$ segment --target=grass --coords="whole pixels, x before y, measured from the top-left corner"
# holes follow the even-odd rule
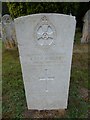
[[[81,43],[81,39],[82,35],[80,29],[81,28],[77,28],[76,30],[75,39],[74,40],[76,44],[80,44]]]
[[[18,57],[18,52],[17,50],[13,51],[9,51],[3,50],[3,54],[2,52],[3,56],[2,61],[3,66],[2,69],[3,73],[2,76],[3,82],[2,86],[3,92],[3,103],[2,101],[3,105],[2,103],[3,107],[3,116],[6,117],[13,117],[11,118],[16,117],[14,118],[20,117],[18,118],[22,117],[22,114],[21,114],[23,110],[25,107],[25,105],[24,105],[26,101],[25,100],[24,90],[22,78],[21,69],[20,63]]]
[[[87,94],[88,90],[87,92],[88,88],[88,54],[86,53],[74,53],[73,56],[72,66],[71,77],[70,90],[69,99],[69,103],[67,115],[67,118],[87,118],[88,116],[88,103],[87,96],[85,95],[84,97],[84,93],[85,94]],[[83,45],[79,45],[80,47]],[[82,90],[83,88],[83,92]]]
[[[2,97],[1,99],[2,93],[2,53],[1,55],[2,51],[2,41],[0,39],[0,119],[2,115]]]
[[[21,68],[20,64],[18,51],[17,49],[15,50],[9,51],[11,50],[5,50],[4,45],[3,47],[2,56],[3,54],[2,61],[2,72],[3,70],[2,76],[3,82],[2,86],[3,92],[2,97],[3,95],[3,103],[2,101],[3,108],[2,106],[3,114],[3,118],[14,118],[17,120],[19,117],[19,120],[22,118],[23,118],[23,114],[25,110],[27,107],[26,103],[24,87],[22,77]],[[76,38],[78,42],[74,45],[73,59],[72,62],[71,79],[70,86],[69,99],[68,108],[64,117],[65,118],[87,118],[88,116],[88,107],[90,107],[88,103],[87,97],[85,93],[87,93],[88,87],[88,57],[87,48],[88,46],[84,44],[80,44],[80,38],[81,34],[79,33],[77,33],[75,37],[75,40]]]

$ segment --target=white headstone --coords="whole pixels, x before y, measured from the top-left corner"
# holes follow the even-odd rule
[[[72,57],[73,43],[74,39],[75,29],[76,22],[75,17],[61,14],[46,14],[42,13],[44,14],[37,14],[25,16],[18,18],[15,19],[16,32],[21,64],[22,70],[25,89],[26,97],[27,101],[28,109],[36,109],[41,110],[48,109],[46,110],[55,109],[63,109],[67,108],[68,96],[69,87],[70,75],[71,63]]]

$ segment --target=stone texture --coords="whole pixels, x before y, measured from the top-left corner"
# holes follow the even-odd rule
[[[90,41],[90,8],[86,13],[83,19],[83,27],[82,34],[81,43],[89,43]]]
[[[17,47],[17,44],[16,35],[14,22],[11,17],[11,16],[7,14],[3,16],[2,19],[2,34],[1,32],[2,36],[2,39],[4,43],[5,47],[5,48],[10,49]]]
[[[25,88],[25,92],[27,101],[28,109],[48,110],[55,109],[65,109],[67,108],[68,96],[69,87],[70,75],[71,65],[72,55],[74,36],[75,32],[75,28],[76,22],[75,17],[61,14],[57,14],[51,13],[53,14],[37,14],[20,17],[15,19],[15,23],[16,31],[17,38],[19,51],[22,70],[23,75],[23,79]]]

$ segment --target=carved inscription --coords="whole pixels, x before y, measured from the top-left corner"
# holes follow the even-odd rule
[[[65,55],[61,54],[63,55],[52,55],[48,56],[40,55],[29,55],[31,56],[27,59],[31,62],[29,63],[36,64],[42,64],[40,63],[47,64],[49,63],[52,64],[54,63],[59,64],[57,63],[61,64],[59,63],[64,64],[66,63],[65,60],[66,62]]]

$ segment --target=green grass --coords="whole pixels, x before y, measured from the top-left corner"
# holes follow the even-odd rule
[[[88,53],[74,53],[73,56],[72,66],[71,77],[70,89],[69,98],[69,103],[67,115],[67,118],[87,118],[88,116],[88,106],[89,108],[88,102],[89,101],[85,100],[87,98],[83,98],[81,94],[80,95],[80,90],[83,89],[88,90]],[[84,93],[82,93],[83,95],[84,97]],[[82,46],[81,44],[80,47]]]
[[[0,119],[2,115],[2,101],[1,97],[2,93],[2,41],[0,39]]]
[[[18,116],[19,118],[23,115],[21,114],[25,107],[25,99],[24,90],[22,78],[21,69],[20,63],[18,57],[18,51],[16,50],[12,51],[8,50],[10,51],[6,51],[4,48],[2,55],[3,53],[2,63],[3,67],[2,68],[3,74],[2,72],[3,85],[2,83],[3,95],[3,116],[5,117],[9,117],[13,118],[13,117],[17,118]]]
[[[2,47],[2,42],[0,38],[0,50]]]
[[[81,39],[82,35],[79,28],[76,29],[75,40],[74,39],[75,43],[80,44],[81,43]]]
[[[0,39],[0,78],[1,78],[2,66],[2,41]]]
[[[2,106],[3,114],[3,118],[16,118],[20,118],[18,119],[23,118],[23,114],[26,108],[27,108],[26,103],[24,88],[22,77],[21,68],[20,64],[18,51],[17,49],[15,50],[9,51],[11,50],[5,50],[4,46],[2,53],[3,51],[2,63],[3,67],[2,68],[3,74],[2,72],[3,85],[2,83],[3,95],[2,93],[3,99],[3,108]],[[87,100],[81,96],[80,91],[82,89],[88,89],[88,53],[84,51],[87,51],[87,45],[80,45],[79,42],[75,42],[79,44],[75,44],[74,46],[74,50],[78,50],[77,49],[81,51],[80,53],[74,52],[76,53],[73,53],[72,67],[71,74],[70,90],[69,95],[69,101],[68,108],[64,117],[65,118],[87,118],[88,112],[88,107],[90,107],[88,104],[88,100]],[[78,40],[78,35],[80,35],[80,33],[78,33],[75,39],[77,38]],[[84,94],[83,92],[82,94]]]

